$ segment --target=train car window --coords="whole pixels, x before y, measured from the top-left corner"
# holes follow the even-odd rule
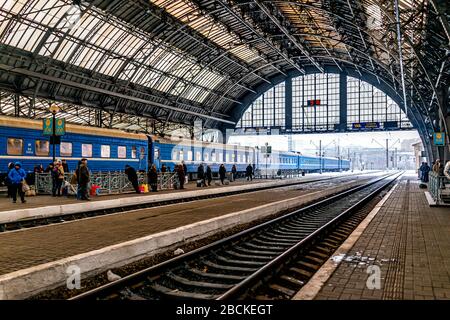
[[[140,149],[140,158],[142,161],[145,157],[145,152],[146,154],[145,150],[145,149],[146,148],[142,147]]]
[[[155,160],[159,160],[160,158],[160,152],[159,148],[155,148],[154,151],[154,158]]]
[[[72,143],[68,142],[61,142],[60,147],[60,154],[61,156],[70,157],[72,156]]]
[[[36,140],[35,143],[35,155],[38,156],[47,156],[49,155],[50,147],[49,141],[43,140]]]
[[[23,153],[23,141],[22,139],[12,138],[8,138],[7,143],[7,154],[10,155],[22,155]]]
[[[196,161],[201,161],[201,153],[202,152],[198,151],[196,153]]]
[[[87,158],[92,157],[92,144],[82,144],[82,157],[86,157]]]
[[[190,150],[188,150],[187,156],[187,160],[190,161],[194,160],[192,159],[193,155],[193,152]]]
[[[125,157],[126,159],[126,146],[118,146],[117,152],[118,156],[118,158],[124,159]]]
[[[180,150],[179,153],[179,160],[183,161],[184,159],[184,150]]]
[[[132,146],[131,149],[131,158],[133,159],[137,158],[137,151],[136,146]]]
[[[108,145],[101,145],[101,157],[104,158],[110,158],[110,146]]]

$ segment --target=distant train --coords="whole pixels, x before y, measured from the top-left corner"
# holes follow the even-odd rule
[[[130,133],[118,130],[66,124],[66,135],[61,137],[61,144],[56,146],[56,159],[67,159],[70,170],[75,170],[78,160],[87,157],[90,170],[94,172],[103,171],[123,171],[126,163],[141,171],[146,171],[153,163],[159,171],[163,164],[172,171],[177,163],[184,161],[187,165],[189,176],[194,176],[200,163],[209,164],[213,172],[217,172],[220,164],[224,163],[227,171],[231,171],[232,166],[236,165],[238,173],[244,173],[248,164],[252,164],[255,169],[279,170],[285,173],[297,171],[316,172],[320,170],[320,158],[311,156],[304,156],[293,152],[274,151],[270,157],[266,158],[256,148],[174,138],[165,138],[153,135]],[[44,170],[52,160],[52,146],[49,141],[49,137],[42,134],[42,121],[19,118],[0,116],[0,172],[5,172],[9,162],[21,161],[26,171],[32,172],[35,166],[43,164]],[[330,171],[349,170],[350,165],[349,161],[323,157],[321,161],[322,171]]]

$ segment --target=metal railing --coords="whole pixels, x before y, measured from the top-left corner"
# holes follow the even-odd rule
[[[429,191],[433,198],[436,202],[436,204],[442,204],[446,202],[450,202],[450,185],[448,185],[448,180],[446,177],[435,172],[430,172],[429,175],[429,180],[428,187]],[[446,189],[446,185],[447,183],[448,187]]]
[[[100,194],[116,194],[132,192],[134,191],[133,187],[127,176],[124,172],[93,172],[90,176],[89,190],[92,185],[100,186]],[[35,173],[35,182],[36,194],[52,194],[52,178],[51,173]],[[173,189],[176,179],[178,178],[176,173],[158,173],[158,190],[162,190]],[[148,183],[147,178],[147,174],[144,172],[138,172],[138,181],[139,185]],[[70,182],[74,173],[66,173],[64,176],[65,181]]]

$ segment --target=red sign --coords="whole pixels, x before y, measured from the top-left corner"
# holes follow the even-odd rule
[[[312,106],[320,105],[320,100],[318,99],[316,100],[307,100],[307,105]]]

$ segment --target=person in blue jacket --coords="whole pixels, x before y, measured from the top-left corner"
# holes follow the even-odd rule
[[[10,179],[11,183],[11,189],[13,201],[13,203],[16,203],[17,198],[17,194],[18,192],[22,203],[25,203],[26,201],[24,198],[25,194],[22,190],[22,184],[25,180],[26,176],[26,172],[21,168],[21,164],[20,162],[16,162],[13,169],[10,170],[8,174],[8,178]]]

